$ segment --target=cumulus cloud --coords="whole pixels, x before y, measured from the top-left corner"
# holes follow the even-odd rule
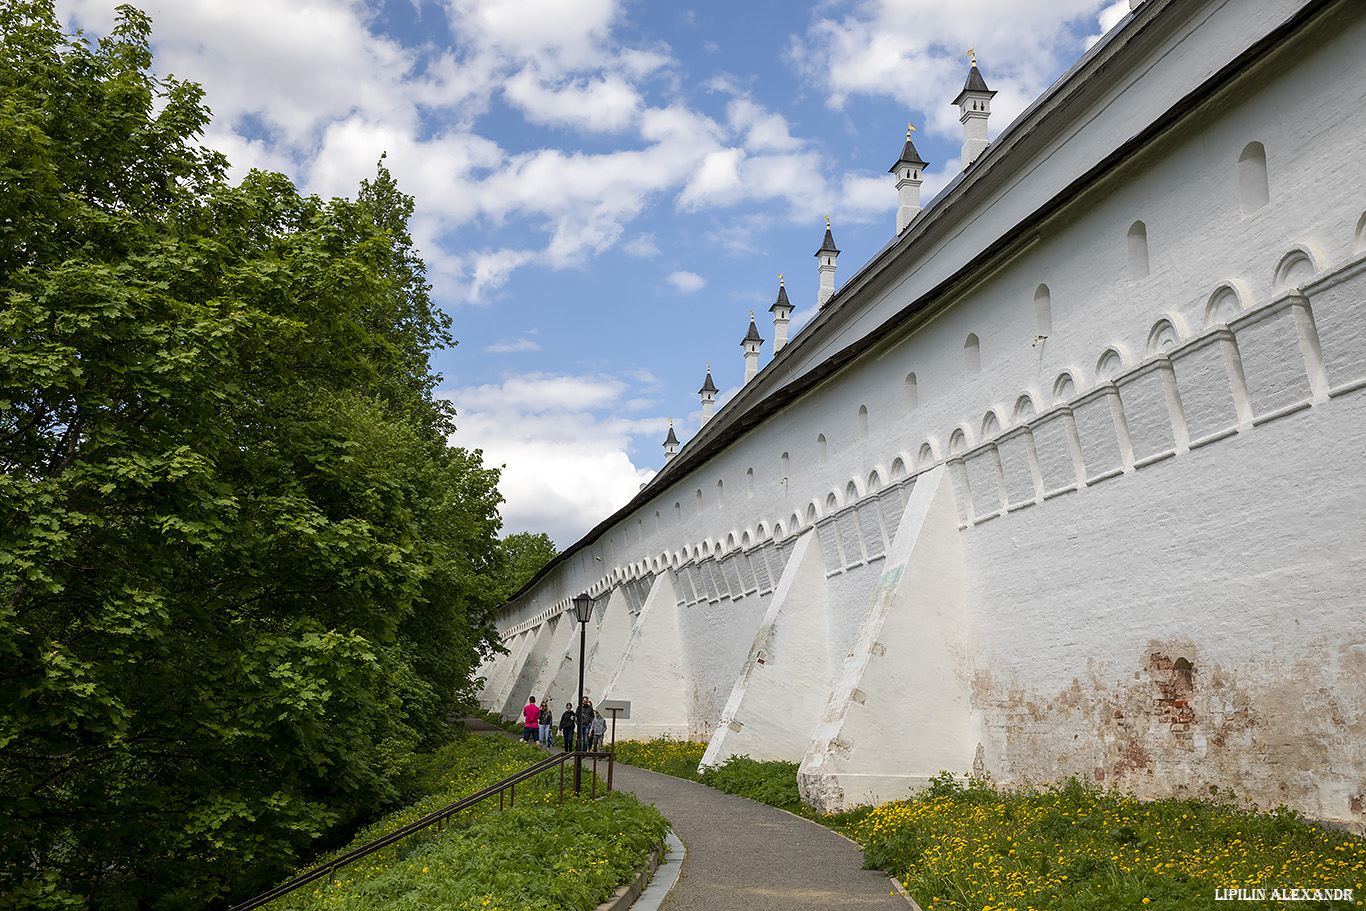
[[[674,288],[683,293],[694,293],[702,289],[706,283],[705,279],[695,273],[680,270],[670,273],[666,279]]]
[[[969,64],[963,52],[975,46],[986,82],[999,93],[993,103],[993,128],[997,130],[1009,122],[1050,83],[1060,64],[1079,54],[1073,29],[1079,24],[1096,22],[1105,0],[1037,0],[1028,4],[1012,0],[961,0],[950,5],[936,0],[844,0],[821,6],[805,34],[791,39],[788,58],[808,80],[825,92],[827,104],[840,109],[852,95],[890,97],[926,114],[929,129],[951,132],[959,130],[956,109],[950,103],[962,86]]]
[[[636,420],[619,415],[639,404],[625,395],[638,387],[614,376],[599,375],[559,375],[532,373],[505,377],[501,383],[462,388],[444,394],[459,408],[459,428],[451,443],[483,451],[486,464],[504,466],[499,488],[506,500],[502,510],[505,532],[546,531],[561,548],[573,542],[604,517],[627,503],[655,473],[633,464],[634,436],[662,439],[668,422],[659,418]]]

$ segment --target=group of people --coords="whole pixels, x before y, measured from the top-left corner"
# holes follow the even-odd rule
[[[580,749],[594,752],[601,751],[606,730],[606,721],[594,708],[590,699],[586,695],[576,713],[571,702],[567,702],[565,711],[560,715],[559,726],[564,752],[573,752],[575,743],[580,743]],[[534,743],[548,749],[555,746],[554,720],[548,697],[538,705],[536,697],[532,696],[523,710],[524,718],[524,741]]]

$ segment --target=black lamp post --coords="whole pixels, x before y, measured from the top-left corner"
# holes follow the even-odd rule
[[[584,697],[584,679],[586,644],[586,627],[592,615],[593,599],[588,593],[584,592],[572,599],[577,621],[581,624],[579,675],[578,701],[575,706],[575,726],[574,733],[577,740],[582,740],[582,724],[578,721]],[[576,747],[574,782],[574,787],[576,795],[581,793],[581,776],[583,744],[577,742]]]

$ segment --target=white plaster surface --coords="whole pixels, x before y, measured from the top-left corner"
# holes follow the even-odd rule
[[[1230,787],[1256,800],[1366,829],[1366,471],[1366,252],[1362,251],[1366,132],[1366,5],[1338,2],[1271,44],[1237,77],[1210,90],[1201,85],[1302,8],[1295,0],[1150,0],[994,143],[875,260],[851,276],[823,310],[685,446],[629,507],[583,541],[504,610],[498,625],[511,651],[486,668],[485,705],[506,703],[531,655],[536,631],[583,589],[611,603],[595,640],[598,689],[621,663],[634,627],[631,587],[657,575],[672,585],[681,680],[674,677],[690,736],[719,742],[716,756],[743,740],[715,734],[727,711],[739,719],[790,696],[791,673],[745,674],[761,630],[796,631],[777,592],[801,539],[824,568],[825,650],[834,681],[803,767],[804,787],[824,803],[887,795],[943,768],[983,771],[1004,782],[1081,774],[1150,795]],[[962,585],[932,604],[906,585],[903,574],[939,553],[956,553]],[[848,362],[729,439],[730,427],[852,345]],[[1238,160],[1253,141],[1265,148],[1268,201],[1245,212]],[[1137,220],[1145,224],[1149,273],[1128,278],[1128,231]],[[1048,288],[1049,331],[1038,339],[1036,292]],[[966,371],[963,346],[970,333],[979,339],[980,370]],[[574,669],[576,642],[560,656],[552,690]],[[699,463],[690,455],[719,440],[727,442]],[[870,611],[887,614],[869,644]],[[549,641],[543,662],[553,666],[561,646]],[[1159,123],[1179,98],[1193,102]],[[955,284],[930,293],[970,262]]]

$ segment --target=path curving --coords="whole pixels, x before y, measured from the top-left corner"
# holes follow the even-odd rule
[[[825,827],[787,812],[691,782],[617,763],[614,772],[614,788],[632,792],[645,803],[652,803],[670,822],[687,851],[676,884],[658,906],[661,911],[817,911],[851,908],[872,911],[906,911],[914,906],[894,890],[886,874],[862,869],[862,852],[856,845]]]

